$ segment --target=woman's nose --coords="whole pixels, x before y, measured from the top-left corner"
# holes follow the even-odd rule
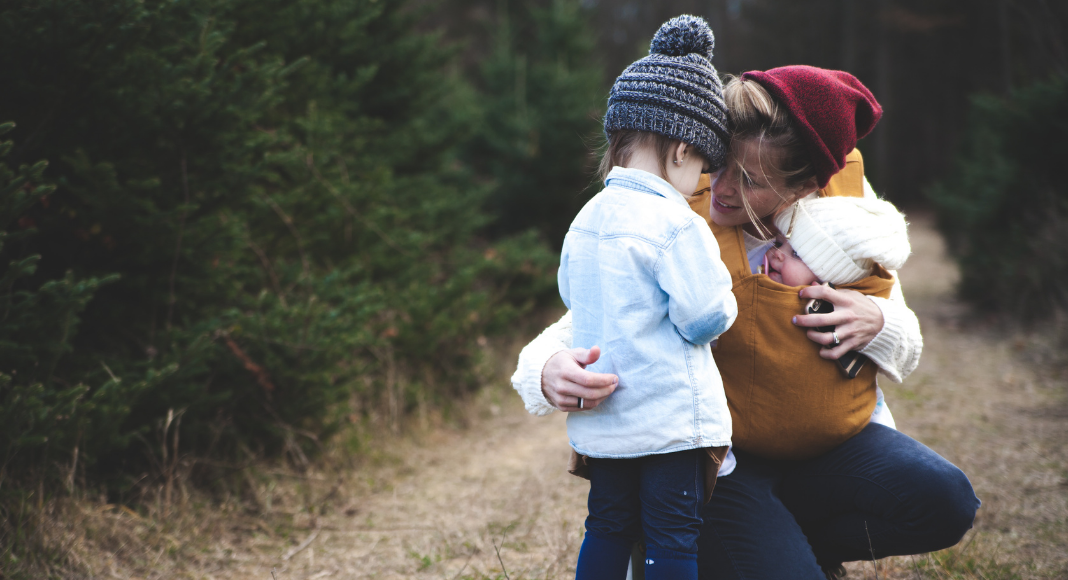
[[[711,187],[714,193],[727,193],[729,186],[729,171],[725,168],[721,168],[711,174]]]

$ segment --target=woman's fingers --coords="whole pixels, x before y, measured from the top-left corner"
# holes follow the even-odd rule
[[[574,348],[569,351],[583,369],[590,364],[592,364],[598,360],[600,356],[600,351],[599,346],[595,345],[589,349]]]
[[[814,285],[803,288],[799,293],[800,298],[805,299],[821,299],[830,301],[837,306],[841,302],[849,299],[848,293],[852,292],[858,295],[861,295],[851,290],[838,290],[826,285]]]
[[[837,290],[824,286],[811,286],[801,290],[800,295],[801,299],[817,299],[830,301],[835,307],[833,312],[826,314],[799,315],[794,318],[794,324],[810,329],[807,334],[810,340],[829,347],[820,353],[825,358],[836,359],[846,352],[862,349],[869,344],[882,329],[884,322],[881,310],[874,302],[858,292],[851,290]],[[839,340],[839,345],[833,347],[834,339],[832,333],[822,333],[811,329],[826,326],[833,326]]]
[[[855,337],[848,339],[843,338],[842,334],[838,333],[840,342],[836,347],[834,344],[834,336],[831,332],[823,333],[814,330],[810,330],[806,332],[809,339],[825,347],[820,350],[820,356],[825,359],[836,360],[848,352],[861,349],[863,345],[858,343]]]
[[[584,399],[580,410],[586,410],[594,408],[614,391],[618,384],[618,377],[613,374],[591,372],[580,368],[576,369],[567,369],[563,376],[565,380],[558,392],[561,396],[565,398],[565,402],[573,402],[575,407],[579,407],[577,399]]]
[[[615,386],[613,384],[604,395],[598,396],[595,395],[605,392],[602,390],[593,395],[581,398],[581,407],[578,395],[568,395],[560,393],[559,395],[560,404],[556,406],[561,410],[566,412],[585,411],[595,408],[605,400],[611,393]],[[570,392],[581,393],[586,388],[579,385],[572,384],[569,389],[564,389],[564,392]],[[593,393],[593,390],[586,390]]]
[[[585,370],[585,366],[590,363],[582,364],[581,353],[572,353],[577,365],[573,366],[569,365],[564,367],[561,374],[563,378],[574,385],[579,392],[573,393],[578,396],[603,398],[612,392],[619,378],[614,374],[602,373],[597,373]],[[584,351],[586,349],[571,349],[576,350]]]
[[[823,314],[817,314],[799,315],[795,316],[793,321],[795,325],[810,328],[814,328],[830,326],[838,327],[852,321],[848,312],[838,310],[837,306],[834,312]]]
[[[806,314],[794,316],[793,321],[796,325],[809,328],[828,326],[838,326],[848,322],[852,313],[850,309],[851,297],[843,291],[836,290],[825,286],[816,285],[804,288],[800,291],[799,296],[802,300],[810,300],[815,299],[827,301],[834,305],[834,311],[826,314]]]
[[[618,383],[618,378],[615,374],[597,373],[584,370],[585,366],[597,360],[600,354],[598,348],[587,349],[578,348],[559,352],[548,360],[542,374],[542,390],[547,399],[553,406],[565,411],[574,411],[593,409],[614,391]]]
[[[572,382],[567,382],[555,391],[554,395],[548,398],[551,403],[561,410],[570,412],[588,410],[595,408],[605,400],[615,389],[618,383],[614,382],[604,387],[591,388]],[[581,407],[579,401],[580,397],[582,399]],[[548,389],[543,389],[548,393]]]

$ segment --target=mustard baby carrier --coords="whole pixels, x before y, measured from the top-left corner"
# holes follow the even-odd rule
[[[821,455],[857,434],[866,426],[876,405],[876,364],[866,364],[852,380],[843,375],[835,361],[823,359],[819,356],[821,346],[807,339],[806,329],[792,324],[793,316],[803,313],[805,303],[798,294],[802,287],[790,287],[773,281],[764,274],[751,274],[741,227],[721,227],[710,221],[710,177],[704,175],[696,193],[689,201],[691,208],[706,219],[719,244],[722,258],[732,276],[733,290],[738,306],[738,315],[732,327],[719,338],[713,354],[721,375],[733,422],[732,444],[738,448],[771,459],[804,459]],[[863,197],[863,163],[859,151],[855,150],[847,156],[847,164],[818,195]],[[872,275],[857,282],[836,287],[888,299],[894,280],[890,273],[877,264]]]

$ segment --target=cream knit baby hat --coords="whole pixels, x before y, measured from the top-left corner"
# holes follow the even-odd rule
[[[907,226],[904,216],[889,202],[873,198],[837,197],[805,198],[797,202],[797,207],[787,209],[775,218],[776,227],[784,234],[792,229],[789,242],[800,258],[820,280],[837,284],[848,284],[869,276],[875,262],[889,270],[896,270],[903,266],[911,251],[907,233]]]

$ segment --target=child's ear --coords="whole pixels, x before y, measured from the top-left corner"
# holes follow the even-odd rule
[[[676,161],[680,162],[686,159],[687,155],[692,154],[692,148],[689,144],[679,141],[674,151],[674,156],[668,161],[672,164],[676,164]]]

